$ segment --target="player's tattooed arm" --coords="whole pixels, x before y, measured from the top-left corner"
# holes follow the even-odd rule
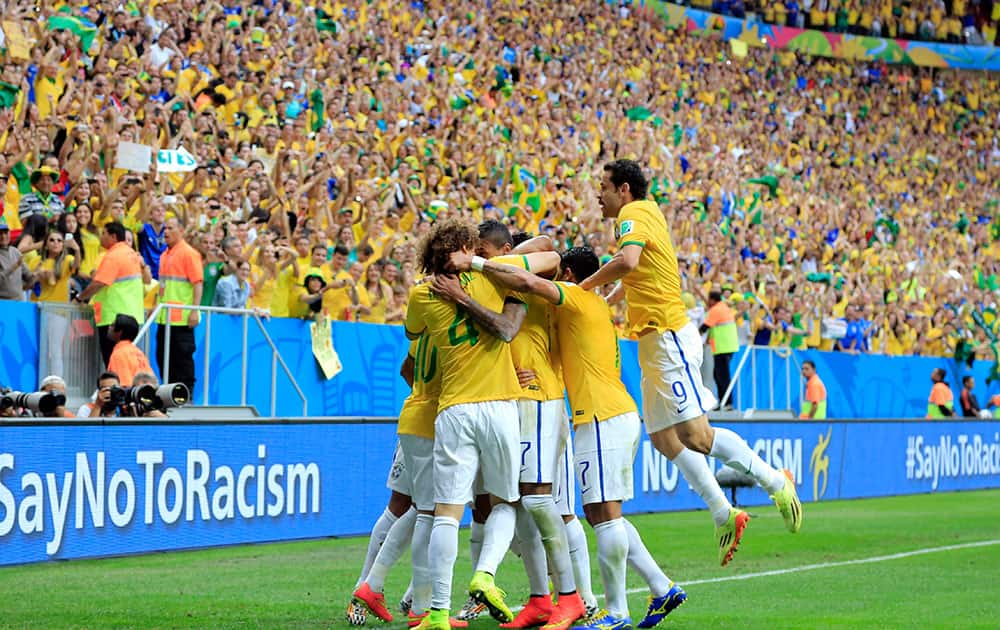
[[[492,278],[511,289],[540,296],[553,304],[561,304],[563,299],[562,292],[555,283],[513,266],[486,261],[483,271]]]
[[[553,252],[544,252],[529,255],[535,257],[531,263],[527,263],[528,271],[513,266],[480,259],[482,266],[482,272],[497,282],[514,291],[535,294],[554,304],[562,303],[562,292],[553,282],[535,275],[535,271],[551,271],[557,269],[559,264],[559,255]],[[452,252],[450,260],[453,267],[458,270],[464,271],[472,267],[473,257],[467,251]]]
[[[466,293],[455,276],[439,275],[434,278],[432,289],[435,294],[459,305],[467,311],[474,321],[484,329],[505,342],[509,343],[517,334],[525,318],[527,312],[524,304],[520,302],[510,301],[504,304],[503,312],[498,313],[481,305]]]

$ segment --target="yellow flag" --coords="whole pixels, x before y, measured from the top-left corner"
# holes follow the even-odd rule
[[[748,47],[747,43],[737,39],[730,39],[729,41],[733,55],[738,58],[745,58],[748,54]]]
[[[7,45],[6,46],[11,57],[20,60],[29,60],[31,46],[20,23],[10,20],[4,20],[2,24],[3,31],[6,36]]]

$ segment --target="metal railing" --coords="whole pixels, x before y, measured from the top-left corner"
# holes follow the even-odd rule
[[[166,321],[170,321],[170,310],[195,311],[205,313],[204,357],[202,378],[203,382],[203,405],[209,405],[209,393],[211,380],[210,359],[212,314],[242,315],[241,392],[240,404],[246,407],[247,399],[249,354],[248,343],[248,326],[250,318],[255,321],[264,339],[271,349],[270,417],[276,416],[277,394],[277,368],[279,364],[302,402],[302,416],[308,415],[308,402],[306,397],[269,334],[257,310],[160,303],[152,310],[139,332],[134,343],[139,346],[140,341],[144,342],[146,355],[150,356],[150,337],[148,333],[160,313],[166,311]],[[163,344],[163,379],[170,373],[170,339],[172,326],[166,325]]]
[[[39,302],[38,306],[39,312],[39,341],[38,368],[39,380],[51,374],[59,376],[66,382],[68,400],[75,404],[88,400],[94,389],[103,364],[100,353],[100,346],[93,311],[90,307],[65,303]]]
[[[798,376],[801,367],[792,350],[787,347],[779,347],[752,345],[744,347],[744,351],[734,371],[728,388],[720,398],[720,408],[729,403],[735,390],[736,396],[735,408],[741,410],[753,410],[764,409],[768,410],[785,409],[795,412],[792,408],[792,385],[793,371],[798,385],[799,400],[801,400],[803,389],[802,380]],[[784,397],[787,407],[777,407],[776,402],[775,358],[784,366]],[[757,382],[760,376],[766,376],[768,385],[767,406],[760,407]],[[750,378],[750,407],[744,406],[743,389],[740,385],[741,379]],[[758,354],[766,355],[766,372],[763,366],[759,366],[764,360],[758,360]],[[749,372],[746,371],[749,364]]]

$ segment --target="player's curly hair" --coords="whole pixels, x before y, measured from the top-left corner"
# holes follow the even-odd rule
[[[451,219],[435,224],[420,245],[419,258],[422,270],[428,274],[443,274],[449,272],[450,254],[463,248],[474,249],[478,239],[478,228],[473,224],[463,219]]]

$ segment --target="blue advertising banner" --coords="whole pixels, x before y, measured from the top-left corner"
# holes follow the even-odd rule
[[[202,547],[367,533],[390,495],[385,486],[395,444],[395,425],[387,423],[279,422],[249,423],[68,425],[11,425],[0,430],[0,565]],[[1000,487],[1000,422],[795,422],[777,423],[730,423],[767,462],[793,471],[803,501],[812,501]],[[624,506],[629,513],[700,509],[704,506],[675,468],[643,439],[635,463],[635,499]],[[741,505],[756,505],[770,502],[760,489],[743,489],[737,494]]]
[[[256,542],[366,533],[387,502],[385,481],[395,447],[395,426],[391,424],[221,424],[78,426],[10,426],[0,431],[0,564],[6,564]]]
[[[777,468],[786,468],[792,472],[802,500],[806,502],[1000,487],[1000,422],[825,422],[779,422],[717,423],[738,432],[762,459]],[[701,500],[686,483],[675,466],[655,451],[648,439],[643,438],[635,465],[635,498],[627,507],[631,513],[703,508]],[[741,505],[762,505],[770,503],[769,497],[760,488],[740,488],[736,494]],[[713,471],[722,468],[722,464],[709,458]]]

